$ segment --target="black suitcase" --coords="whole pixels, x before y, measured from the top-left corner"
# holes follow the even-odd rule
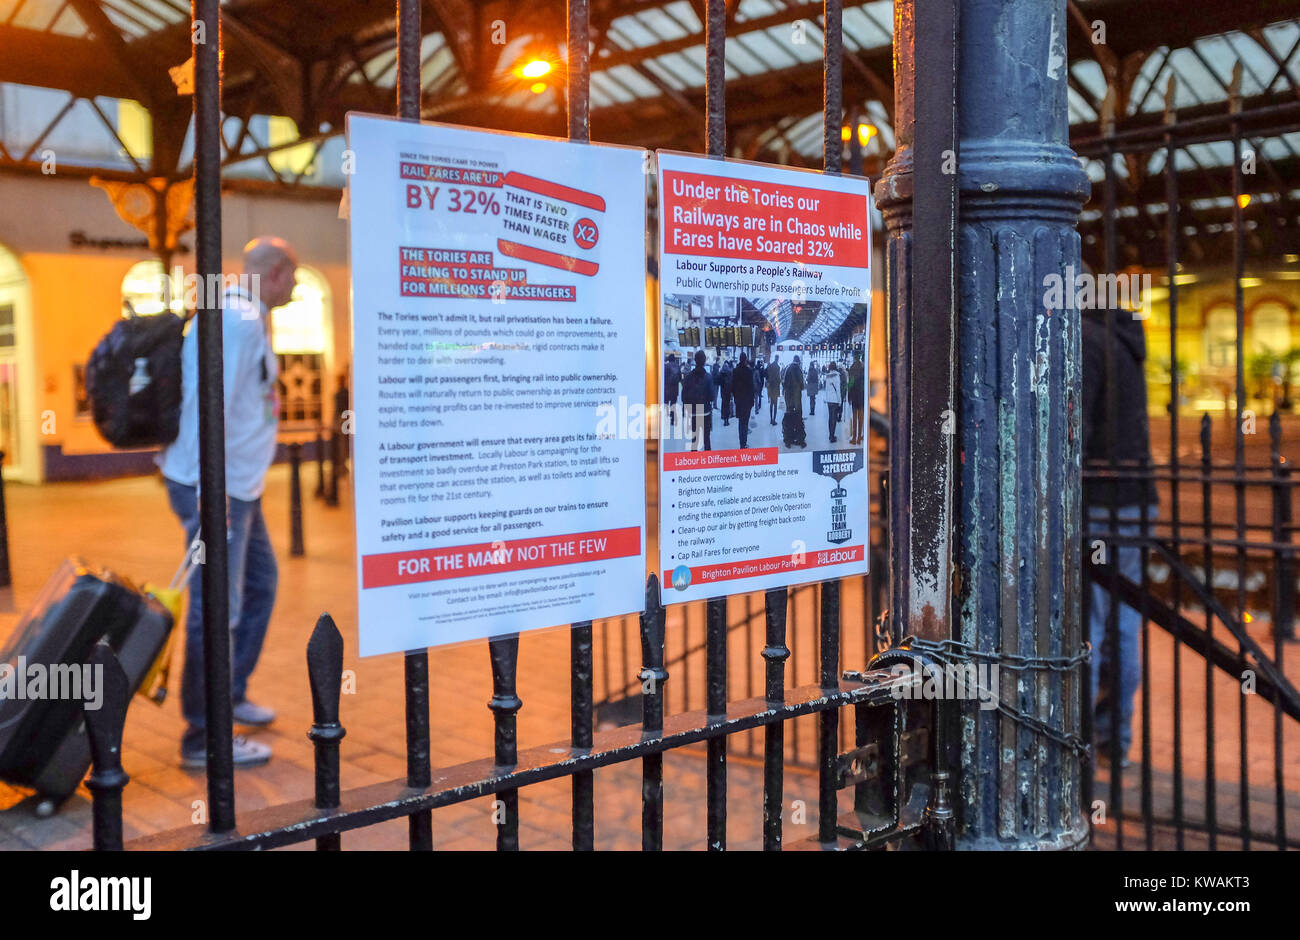
[[[106,639],[121,663],[133,694],[158,656],[172,628],[172,616],[160,602],[113,572],[93,567],[76,557],[66,560],[44,586],[30,609],[25,613],[0,657],[0,779],[39,791],[38,815],[49,815],[75,791],[88,772],[91,760],[83,707],[103,695],[102,679],[84,666],[99,639]]]
[[[783,416],[782,423],[783,442],[785,447],[806,446],[806,433],[803,418],[798,412],[786,411]]]

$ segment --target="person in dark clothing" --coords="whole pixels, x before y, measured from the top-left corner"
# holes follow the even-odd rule
[[[786,405],[786,410],[782,425],[783,441],[786,446],[806,446],[806,431],[803,420],[802,403],[805,381],[799,355],[796,355],[792,363],[785,371],[783,379],[783,389]]]
[[[1082,452],[1084,463],[1101,461],[1122,471],[1149,468],[1151,459],[1144,364],[1146,349],[1142,325],[1129,310],[1111,310],[1109,331],[1107,310],[1085,310],[1082,319]],[[1092,647],[1091,680],[1095,735],[1100,756],[1107,759],[1113,734],[1112,676],[1119,670],[1118,734],[1121,755],[1126,755],[1131,744],[1134,698],[1142,676],[1139,656],[1140,612],[1121,604],[1116,615],[1118,648],[1106,636],[1112,601],[1104,579],[1091,585],[1089,630]],[[1141,537],[1143,510],[1149,522],[1157,518],[1158,496],[1153,478],[1140,478],[1084,480],[1083,493],[1089,542],[1111,536]],[[1109,558],[1119,577],[1141,583],[1141,546],[1130,544],[1113,546]],[[1107,371],[1107,345],[1111,345],[1113,373]]]
[[[766,367],[762,359],[757,359],[752,367],[753,377],[754,403],[755,409],[761,407],[762,401],[762,395],[765,383],[766,373]]]
[[[733,369],[729,359],[725,359],[719,371],[717,378],[717,383],[720,399],[721,415],[724,426],[729,426],[732,409],[732,391]]]
[[[712,406],[715,399],[715,388],[709,371],[706,367],[706,355],[703,350],[698,350],[695,355],[695,368],[682,379],[681,395],[682,401],[690,420],[690,428],[693,441],[693,449],[711,450],[711,419]]]
[[[850,444],[862,444],[864,435],[865,397],[866,381],[861,351],[855,349],[853,362],[848,370],[845,394],[852,408]]]
[[[820,375],[818,366],[815,360],[810,363],[808,368],[807,379],[807,393],[810,407],[809,414],[815,415],[816,396],[819,390],[819,383]]]
[[[339,374],[334,396],[335,412],[335,427],[340,428],[340,434],[337,438],[339,445],[336,449],[333,456],[335,473],[339,477],[345,476],[347,472],[348,449],[342,445],[342,437],[343,429],[350,405],[350,395],[348,383],[348,372],[345,370]]]
[[[781,389],[781,372],[779,356],[775,356],[772,362],[768,367],[766,376],[768,388],[770,413],[770,424],[774,426],[777,424],[777,418],[778,401]]]
[[[710,403],[712,408],[718,407],[718,379],[721,361],[721,356],[715,356],[710,371],[710,375],[713,383],[715,395],[714,400]]]
[[[681,370],[675,354],[670,354],[665,362],[664,371],[664,400],[668,410],[670,419],[670,426],[675,424],[676,407],[681,384]]]
[[[738,364],[733,372],[731,386],[739,428],[739,444],[741,449],[747,448],[748,425],[751,410],[754,406],[755,390],[756,386],[761,387],[754,379],[755,370],[750,367],[746,353],[741,353]]]

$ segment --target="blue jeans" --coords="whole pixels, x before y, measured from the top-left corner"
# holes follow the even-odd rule
[[[1111,598],[1103,572],[1098,581],[1091,585],[1089,624],[1089,637],[1093,652],[1090,664],[1095,738],[1099,744],[1108,744],[1111,738],[1112,706],[1112,669],[1119,668],[1120,753],[1127,753],[1132,740],[1132,720],[1134,709],[1134,698],[1141,681],[1141,665],[1139,657],[1140,612],[1121,602],[1117,613],[1118,635],[1118,659],[1106,640],[1107,625],[1111,609]],[[1141,584],[1141,548],[1136,545],[1106,546],[1119,576]],[[1142,534],[1140,505],[1130,505],[1115,508],[1116,535],[1134,537]],[[1092,552],[1091,538],[1102,538],[1109,528],[1110,508],[1101,506],[1089,506],[1089,542],[1084,551]],[[1158,504],[1147,507],[1148,524],[1156,519]]]
[[[278,569],[259,500],[245,501],[229,497],[227,529],[231,647],[231,693],[233,703],[245,700],[248,680],[258,661],[271,615],[277,589]],[[194,571],[189,582],[190,600],[186,621],[186,651],[181,691],[182,713],[188,725],[182,746],[201,747],[205,739],[206,710],[202,618],[202,594],[201,571]],[[198,489],[165,478],[170,505],[184,527],[187,550],[197,536],[199,529]]]

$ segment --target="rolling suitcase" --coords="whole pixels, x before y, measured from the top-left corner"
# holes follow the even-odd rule
[[[104,638],[115,651],[134,693],[166,652],[174,615],[162,601],[109,570],[95,568],[76,557],[66,560],[47,582],[19,623],[7,648],[0,655],[0,779],[37,789],[40,796],[36,814],[49,816],[74,792],[89,770],[91,760],[82,707],[102,699],[102,676],[96,676],[86,663],[96,643]]]
[[[783,413],[782,426],[783,444],[787,447],[801,447],[806,446],[806,433],[803,418],[798,412],[787,411]]]

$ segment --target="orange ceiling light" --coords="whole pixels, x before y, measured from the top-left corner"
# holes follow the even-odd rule
[[[552,69],[551,63],[543,59],[532,59],[524,64],[519,70],[519,74],[525,78],[536,79],[548,74]]]
[[[878,133],[878,129],[872,124],[861,122],[856,125],[858,142],[861,146],[866,146],[874,136]],[[852,139],[853,128],[847,124],[842,126],[841,131],[841,141],[848,142]]]

